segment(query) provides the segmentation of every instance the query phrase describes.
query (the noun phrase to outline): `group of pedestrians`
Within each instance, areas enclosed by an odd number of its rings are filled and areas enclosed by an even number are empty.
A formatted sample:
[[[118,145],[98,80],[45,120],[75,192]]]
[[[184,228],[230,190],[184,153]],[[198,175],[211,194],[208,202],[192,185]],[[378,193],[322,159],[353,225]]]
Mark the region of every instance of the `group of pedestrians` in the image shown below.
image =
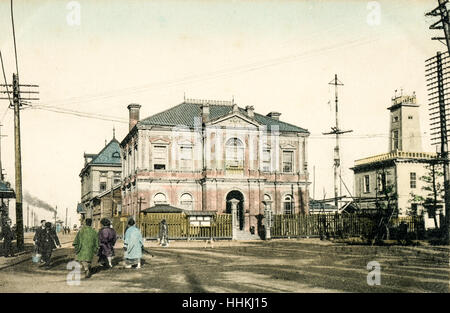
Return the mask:
[[[35,252],[41,256],[40,262],[46,267],[50,267],[51,256],[53,251],[57,247],[61,248],[60,242],[55,230],[50,222],[46,222],[46,220],[41,220],[41,225],[36,231],[33,240],[35,244]]]
[[[114,246],[117,240],[117,235],[109,220],[104,217],[101,221],[102,228],[97,232],[92,226],[92,219],[86,218],[84,226],[80,228],[73,242],[73,246],[76,254],[76,258],[81,264],[86,278],[89,278],[92,274],[91,262],[96,254],[99,258],[99,263],[106,268],[113,268]],[[41,219],[41,225],[37,228],[33,239],[35,246],[35,256],[38,256],[35,261],[48,268],[50,267],[52,253],[57,247],[61,248],[61,244],[54,228],[51,223]],[[140,230],[136,227],[134,219],[130,218],[127,223],[127,227],[124,238],[124,250],[125,268],[141,268],[141,262],[142,254],[144,249],[143,240]],[[14,238],[14,233],[11,229],[11,220],[8,219],[0,234],[0,240],[4,238],[3,245],[5,256],[14,256],[12,245],[12,241]],[[161,246],[168,246],[168,227],[166,221],[162,219],[160,226],[159,238]]]
[[[113,268],[112,260],[114,255],[114,246],[117,239],[117,235],[109,220],[105,218],[101,220],[102,227],[98,233],[92,228],[92,219],[85,219],[85,225],[79,230],[73,243],[76,255],[76,260],[81,263],[86,279],[92,275],[91,263],[96,253],[99,258],[99,263],[108,268]],[[135,225],[135,221],[131,218],[128,222],[128,227],[125,233],[124,242],[125,257],[126,268],[131,268],[134,264],[138,270],[141,266],[141,262],[143,246],[143,239],[139,230]]]

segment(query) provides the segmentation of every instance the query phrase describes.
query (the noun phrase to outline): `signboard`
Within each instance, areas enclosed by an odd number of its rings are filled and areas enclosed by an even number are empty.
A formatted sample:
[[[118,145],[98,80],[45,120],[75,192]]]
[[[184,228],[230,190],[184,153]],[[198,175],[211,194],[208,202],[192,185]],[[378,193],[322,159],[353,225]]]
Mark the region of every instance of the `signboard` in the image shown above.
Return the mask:
[[[210,227],[211,225],[211,217],[209,216],[190,216],[189,218],[190,224],[191,226]]]

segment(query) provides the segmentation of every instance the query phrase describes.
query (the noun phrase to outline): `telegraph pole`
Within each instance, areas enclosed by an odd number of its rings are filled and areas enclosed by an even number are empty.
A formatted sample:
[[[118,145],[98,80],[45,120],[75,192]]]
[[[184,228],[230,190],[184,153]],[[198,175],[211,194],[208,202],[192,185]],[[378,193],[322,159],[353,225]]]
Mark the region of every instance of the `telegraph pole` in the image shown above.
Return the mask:
[[[23,210],[22,179],[21,152],[20,118],[20,111],[23,105],[30,103],[26,100],[40,100],[33,94],[38,94],[40,91],[32,90],[27,90],[21,91],[20,88],[36,88],[40,86],[36,85],[23,85],[19,84],[19,78],[17,74],[13,73],[13,84],[0,84],[0,87],[3,87],[7,90],[1,90],[0,93],[6,93],[8,97],[0,97],[0,100],[10,100],[10,93],[12,93],[13,97],[12,105],[10,102],[10,106],[14,111],[14,124],[15,158],[15,183],[16,205],[16,217],[17,247],[19,251],[22,251],[24,247]],[[28,98],[21,97],[22,93],[28,95]],[[7,87],[12,87],[12,91]]]
[[[338,204],[338,199],[340,195],[340,190],[343,188],[338,188],[338,184],[340,187],[340,182],[339,178],[341,175],[340,158],[339,135],[345,133],[352,132],[352,130],[348,130],[346,131],[340,130],[339,126],[338,105],[338,86],[342,86],[344,85],[337,77],[336,73],[334,79],[328,85],[335,85],[335,127],[331,127],[332,132],[324,133],[322,134],[327,135],[334,134],[335,136],[334,160],[334,166],[333,164],[334,172],[334,203],[337,209],[339,209]]]
[[[429,94],[430,110],[431,130],[436,132],[431,134],[437,136],[431,139],[437,140],[434,144],[440,143],[440,158],[443,164],[444,184],[445,214],[445,225],[440,225],[445,227],[444,236],[444,241],[449,242],[450,238],[450,179],[448,149],[448,135],[449,129],[447,129],[447,115],[449,115],[448,98],[447,98],[449,86],[447,80],[448,75],[447,64],[449,62],[450,48],[450,23],[449,14],[446,6],[449,0],[438,0],[438,6],[430,12],[426,13],[426,16],[437,16],[441,18],[429,27],[431,29],[442,29],[444,32],[444,37],[432,37],[432,40],[437,40],[446,45],[448,55],[444,56],[439,51],[435,57],[426,60],[427,78]]]
[[[18,76],[15,74],[13,74],[13,94],[14,116],[14,125],[15,147],[15,181],[16,203],[16,215],[17,247],[19,251],[22,251],[24,247],[23,218],[23,211],[22,207],[23,203],[22,194],[22,177],[21,154],[21,149],[20,126],[20,102],[19,85]]]

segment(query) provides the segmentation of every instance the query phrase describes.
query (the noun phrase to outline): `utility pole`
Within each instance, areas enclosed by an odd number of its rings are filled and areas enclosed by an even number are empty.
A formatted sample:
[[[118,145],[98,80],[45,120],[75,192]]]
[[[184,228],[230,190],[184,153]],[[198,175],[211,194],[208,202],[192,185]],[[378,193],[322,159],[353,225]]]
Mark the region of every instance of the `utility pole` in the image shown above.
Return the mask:
[[[21,152],[20,121],[20,111],[23,105],[28,105],[30,100],[40,100],[33,94],[38,94],[40,91],[32,90],[27,90],[21,91],[20,88],[38,88],[38,85],[19,85],[19,78],[17,74],[13,73],[13,84],[0,84],[0,87],[4,87],[7,90],[1,90],[0,93],[6,93],[8,97],[0,97],[0,100],[6,100],[10,101],[10,93],[12,93],[13,97],[12,105],[10,102],[10,108],[13,108],[14,112],[14,127],[15,149],[15,183],[16,205],[16,226],[17,250],[22,251],[24,247],[23,210],[22,179]],[[21,94],[27,94],[28,98],[23,98]],[[12,87],[12,91],[7,87]]]
[[[426,69],[427,85],[429,93],[429,97],[431,127],[433,139],[436,140],[433,144],[440,144],[440,158],[443,164],[444,184],[445,214],[445,225],[440,225],[445,229],[444,233],[445,235],[443,239],[448,243],[450,239],[450,179],[448,151],[448,133],[450,129],[447,124],[448,123],[447,116],[449,115],[448,98],[448,91],[450,87],[448,81],[448,66],[450,51],[450,23],[449,14],[446,6],[449,0],[438,0],[438,6],[426,14],[426,16],[437,16],[441,18],[429,27],[431,29],[442,29],[444,32],[444,37],[432,37],[432,40],[437,40],[446,45],[448,55],[442,54],[438,51],[435,57],[426,60]]]
[[[3,181],[4,179],[4,177],[2,165],[1,150],[1,141],[2,137],[7,137],[7,135],[2,135],[1,132],[1,127],[4,125],[0,124],[0,180]],[[3,199],[2,200],[3,202]]]
[[[339,126],[338,105],[338,86],[343,86],[342,82],[338,80],[336,73],[334,79],[328,85],[335,85],[335,127],[331,127],[332,132],[324,133],[322,134],[326,135],[335,134],[335,142],[336,142],[334,150],[334,166],[333,164],[334,172],[334,197],[335,195],[334,203],[337,209],[339,209],[338,204],[338,199],[340,195],[339,193],[342,188],[338,188],[338,184],[340,187],[340,182],[339,178],[341,175],[340,158],[339,135],[345,133],[352,132],[352,130],[348,130],[346,131],[340,130]]]

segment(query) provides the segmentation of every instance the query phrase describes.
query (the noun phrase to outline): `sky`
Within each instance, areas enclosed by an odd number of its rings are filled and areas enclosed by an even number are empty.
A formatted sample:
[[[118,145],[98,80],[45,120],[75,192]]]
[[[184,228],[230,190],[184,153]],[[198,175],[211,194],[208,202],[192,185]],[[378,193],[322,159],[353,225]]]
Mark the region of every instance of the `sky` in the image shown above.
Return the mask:
[[[357,159],[388,152],[389,114],[388,107],[395,91],[410,94],[414,91],[420,104],[423,150],[433,152],[436,148],[430,145],[424,62],[438,51],[445,51],[445,46],[430,37],[441,35],[440,31],[427,29],[436,19],[424,15],[438,4],[433,0],[362,1],[240,1],[104,0],[68,1],[56,0],[40,1],[13,0],[14,18],[20,79],[21,84],[39,84],[40,100],[21,112],[23,191],[57,208],[59,218],[64,219],[67,207],[71,224],[77,223],[76,205],[80,201],[81,191],[79,174],[84,164],[83,153],[98,153],[112,138],[113,127],[120,142],[128,132],[128,103],[141,103],[141,119],[183,102],[184,95],[188,98],[223,100],[234,100],[240,106],[253,105],[257,113],[281,112],[281,120],[307,129],[311,134],[309,138],[308,161],[311,182],[310,193],[319,199],[333,197],[333,161],[334,137],[321,135],[334,127],[334,87],[328,84],[336,74],[344,86],[339,88],[340,129],[354,131],[343,136],[341,142],[342,177],[349,190],[353,193],[353,174],[350,169]],[[14,144],[13,113],[6,100],[0,100],[0,122],[3,136],[1,156],[6,177],[14,186]],[[0,47],[9,84],[15,70],[14,51],[9,1],[0,0]],[[38,218],[52,218],[50,211],[35,208]],[[10,202],[10,216],[15,219],[14,201]],[[102,119],[81,117],[85,112]],[[55,113],[62,110],[76,114]]]

